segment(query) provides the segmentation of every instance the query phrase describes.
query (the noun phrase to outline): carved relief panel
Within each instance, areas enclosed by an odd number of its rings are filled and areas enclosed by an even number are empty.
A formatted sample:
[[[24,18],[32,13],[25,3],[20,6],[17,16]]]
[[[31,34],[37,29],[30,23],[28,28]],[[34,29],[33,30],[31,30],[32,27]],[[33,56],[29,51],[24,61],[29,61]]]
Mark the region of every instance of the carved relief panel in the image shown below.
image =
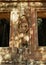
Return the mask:
[[[46,53],[46,52],[43,53],[44,50],[45,52],[46,50],[45,51],[46,48],[41,47],[43,48],[40,47],[39,49],[38,42],[37,25],[37,10],[34,6],[34,3],[32,6],[32,3],[25,2],[21,2],[17,3],[19,2],[12,2],[14,3],[9,2],[11,3],[0,2],[0,6],[1,4],[0,8],[0,12],[8,12],[6,13],[10,12],[10,34],[9,43],[9,47],[4,47],[2,48],[1,46],[0,51],[0,57],[2,58],[1,61],[2,63],[2,61],[5,62],[9,61],[8,62],[10,61],[21,62],[26,60],[27,61],[32,61],[32,58],[34,60],[46,60],[46,59],[44,59],[45,57],[44,56],[45,54],[44,53]]]
[[[0,12],[7,12],[6,15],[8,12],[10,12],[10,18],[9,19],[10,19],[10,35],[9,35],[9,47],[2,47],[0,48],[0,53],[2,53],[2,55],[0,54],[2,59],[1,61],[2,63],[4,61],[5,62],[6,61],[7,62],[8,61],[9,62],[9,60],[12,61],[13,58],[13,61],[14,61],[14,59],[16,59],[15,57],[18,57],[18,55],[19,55],[19,58],[17,58],[17,59],[20,59],[20,61],[22,61],[22,59],[24,60],[25,59],[25,60],[29,58],[29,55],[28,54],[30,54],[31,55],[31,49],[30,48],[31,48],[31,35],[32,35],[32,28],[31,28],[31,8],[29,6],[27,2],[24,2],[22,3],[21,1],[20,3],[14,2],[13,3],[5,3],[5,2],[2,2],[0,3],[1,6],[0,6]],[[19,55],[19,52],[21,55]],[[7,54],[8,54],[8,57],[7,57]],[[21,52],[21,50],[23,51]],[[16,55],[16,53],[18,54]],[[22,58],[20,58],[22,56]],[[19,60],[17,62],[19,62]],[[1,51],[1,50],[3,50]],[[20,50],[18,51],[18,50]],[[24,52],[22,53],[22,52]],[[3,54],[3,53],[5,53]],[[2,4],[2,5],[1,4]],[[11,7],[12,6],[12,7]],[[7,59],[8,58],[8,59]]]

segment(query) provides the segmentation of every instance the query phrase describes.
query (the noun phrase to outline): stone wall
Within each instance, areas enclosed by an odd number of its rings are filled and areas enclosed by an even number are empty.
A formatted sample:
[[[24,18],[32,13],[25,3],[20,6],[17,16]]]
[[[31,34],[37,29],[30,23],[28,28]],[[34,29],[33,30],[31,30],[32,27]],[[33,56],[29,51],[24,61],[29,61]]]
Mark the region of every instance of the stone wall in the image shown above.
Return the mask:
[[[46,54],[45,56],[46,52],[45,50],[46,50],[45,46],[44,48],[42,47],[39,48],[38,46],[37,31],[37,9],[31,6],[31,1],[30,3],[26,2],[21,2],[17,3],[17,2],[10,3],[6,3],[2,2],[4,3],[0,3],[1,7],[0,5],[0,12],[7,12],[5,11],[10,12],[10,36],[9,47],[7,48],[0,48],[0,59],[1,57],[0,63],[7,62],[5,63],[9,62],[14,64],[15,63],[26,65],[29,63],[31,65],[33,65],[35,62],[35,65],[40,64],[38,63],[43,64],[44,64],[42,61],[43,59],[45,62],[46,58]],[[38,61],[37,62],[34,60],[41,60],[40,62]]]

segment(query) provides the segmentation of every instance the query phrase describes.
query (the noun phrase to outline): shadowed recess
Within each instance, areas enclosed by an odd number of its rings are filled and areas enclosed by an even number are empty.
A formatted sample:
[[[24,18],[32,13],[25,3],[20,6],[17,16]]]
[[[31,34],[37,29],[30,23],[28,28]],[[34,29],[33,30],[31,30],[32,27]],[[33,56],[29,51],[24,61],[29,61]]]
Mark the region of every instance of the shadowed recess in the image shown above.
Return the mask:
[[[8,47],[9,45],[9,38],[10,28],[10,24],[9,20],[8,20],[4,18],[3,18],[1,19],[0,20],[0,47]]]
[[[46,18],[42,18],[40,19],[39,17],[38,22],[38,40],[39,46],[46,46]]]

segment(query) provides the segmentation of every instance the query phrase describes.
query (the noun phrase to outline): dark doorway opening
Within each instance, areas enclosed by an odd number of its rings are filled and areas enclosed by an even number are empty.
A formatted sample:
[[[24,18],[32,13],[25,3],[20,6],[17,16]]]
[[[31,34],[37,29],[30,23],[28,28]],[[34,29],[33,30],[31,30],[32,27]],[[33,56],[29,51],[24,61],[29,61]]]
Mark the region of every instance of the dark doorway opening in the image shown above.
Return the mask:
[[[0,20],[0,47],[8,47],[9,45],[9,39],[10,27],[10,21],[4,18],[3,18],[1,19]]]
[[[38,18],[38,42],[39,46],[46,46],[46,18]]]
[[[10,30],[10,12],[0,12],[0,47],[9,47],[9,42]]]

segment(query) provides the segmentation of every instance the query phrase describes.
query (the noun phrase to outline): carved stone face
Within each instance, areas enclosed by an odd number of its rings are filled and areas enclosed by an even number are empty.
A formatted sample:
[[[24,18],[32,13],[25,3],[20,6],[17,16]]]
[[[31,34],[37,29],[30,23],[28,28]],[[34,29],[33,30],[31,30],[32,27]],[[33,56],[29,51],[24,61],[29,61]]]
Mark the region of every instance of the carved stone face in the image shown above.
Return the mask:
[[[24,19],[23,17],[23,20],[22,18],[20,23],[19,21],[18,29],[19,27],[19,32],[23,32],[23,33],[28,31],[28,25],[29,27],[28,22],[25,17]]]

